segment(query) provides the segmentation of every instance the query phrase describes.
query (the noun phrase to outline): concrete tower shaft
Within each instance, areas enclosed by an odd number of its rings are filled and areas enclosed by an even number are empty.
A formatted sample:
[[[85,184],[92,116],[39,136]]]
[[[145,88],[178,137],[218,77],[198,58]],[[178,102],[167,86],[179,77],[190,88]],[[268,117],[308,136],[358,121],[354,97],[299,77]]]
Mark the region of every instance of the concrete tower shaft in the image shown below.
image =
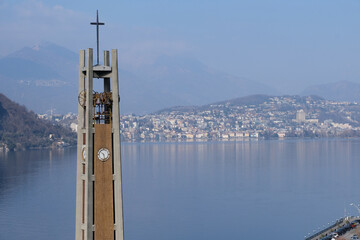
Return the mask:
[[[119,88],[118,79],[118,67],[117,50],[111,50],[111,67],[110,64],[110,55],[109,51],[104,51],[104,65],[93,65],[93,49],[87,49],[86,54],[84,50],[80,50],[79,69],[79,82],[78,129],[77,162],[76,227],[75,240],[124,240],[123,225],[122,186],[121,171],[120,140]],[[104,91],[98,93],[93,90],[93,79],[103,80],[104,86]]]

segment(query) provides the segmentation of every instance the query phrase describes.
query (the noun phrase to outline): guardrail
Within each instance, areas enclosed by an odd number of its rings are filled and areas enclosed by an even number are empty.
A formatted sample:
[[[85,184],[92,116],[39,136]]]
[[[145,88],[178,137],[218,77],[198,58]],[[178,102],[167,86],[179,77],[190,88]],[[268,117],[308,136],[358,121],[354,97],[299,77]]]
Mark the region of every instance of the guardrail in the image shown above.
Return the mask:
[[[325,232],[326,232],[331,229],[342,223],[343,223],[343,222],[345,218],[342,218],[338,220],[332,225],[331,225],[328,227],[322,230],[321,231],[314,234],[304,239],[307,240],[312,240],[316,237],[319,236]]]
[[[352,221],[359,218],[360,217],[349,216],[338,219],[334,224],[333,224],[322,230],[321,231],[314,234],[310,236],[305,238],[305,240],[316,240],[316,239],[320,240],[320,238],[315,238],[320,236],[322,236],[320,235],[330,230],[331,229],[340,225],[345,221],[348,220],[348,221]]]

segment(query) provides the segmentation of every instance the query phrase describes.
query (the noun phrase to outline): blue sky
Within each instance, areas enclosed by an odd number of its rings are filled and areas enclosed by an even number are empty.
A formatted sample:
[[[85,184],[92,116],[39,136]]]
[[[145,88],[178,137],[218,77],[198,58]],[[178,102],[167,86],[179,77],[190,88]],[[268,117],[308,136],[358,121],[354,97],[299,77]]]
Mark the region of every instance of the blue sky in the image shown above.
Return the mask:
[[[95,47],[95,29],[88,24],[95,19],[96,8],[100,13],[100,19],[107,24],[101,30],[101,46],[107,49],[118,47],[121,61],[129,67],[137,67],[149,63],[159,55],[179,55],[195,58],[213,68],[238,76],[272,85],[284,93],[297,93],[299,89],[315,83],[322,83],[346,80],[360,83],[360,0],[304,0],[300,1],[278,0],[206,0],[176,0],[88,1],[64,0],[60,1],[42,0],[0,0],[0,29],[2,33],[0,40],[0,57],[25,46],[31,46],[42,41],[51,41],[77,52],[79,48]]]

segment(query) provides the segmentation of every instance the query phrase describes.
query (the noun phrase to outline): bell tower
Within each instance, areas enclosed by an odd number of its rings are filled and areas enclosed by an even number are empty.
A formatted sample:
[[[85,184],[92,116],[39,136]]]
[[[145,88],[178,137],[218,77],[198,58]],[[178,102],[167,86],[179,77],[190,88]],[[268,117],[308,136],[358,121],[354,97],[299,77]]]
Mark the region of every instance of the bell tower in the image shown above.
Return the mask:
[[[76,223],[75,240],[124,240],[123,225],[122,188],[121,169],[120,142],[120,130],[118,66],[117,50],[108,51],[104,51],[104,65],[99,65],[99,39],[97,42],[97,64],[93,66],[93,50],[90,48],[86,50],[80,50],[79,59],[79,81],[78,110],[77,165],[76,208]],[[103,92],[95,92],[93,88],[93,80],[103,82]],[[97,25],[97,40],[99,35],[99,25],[104,25],[103,23],[99,23],[97,15],[97,22],[92,24]]]

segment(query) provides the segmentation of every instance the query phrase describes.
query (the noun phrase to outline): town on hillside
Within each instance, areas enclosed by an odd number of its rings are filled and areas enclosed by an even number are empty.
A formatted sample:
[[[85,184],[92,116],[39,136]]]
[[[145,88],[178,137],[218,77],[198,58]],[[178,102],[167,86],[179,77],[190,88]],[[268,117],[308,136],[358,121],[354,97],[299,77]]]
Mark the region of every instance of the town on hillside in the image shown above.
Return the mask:
[[[177,107],[142,116],[126,115],[121,115],[121,135],[123,141],[145,141],[216,140],[223,140],[257,138],[314,137],[353,137],[360,136],[360,105],[356,103],[332,101],[314,96],[301,97],[297,96],[275,96],[275,97],[259,95],[260,96],[251,96],[251,101],[246,101],[246,97],[214,104],[196,107]],[[39,117],[55,121],[76,131],[76,114],[68,114],[64,116],[58,115],[42,115]]]

